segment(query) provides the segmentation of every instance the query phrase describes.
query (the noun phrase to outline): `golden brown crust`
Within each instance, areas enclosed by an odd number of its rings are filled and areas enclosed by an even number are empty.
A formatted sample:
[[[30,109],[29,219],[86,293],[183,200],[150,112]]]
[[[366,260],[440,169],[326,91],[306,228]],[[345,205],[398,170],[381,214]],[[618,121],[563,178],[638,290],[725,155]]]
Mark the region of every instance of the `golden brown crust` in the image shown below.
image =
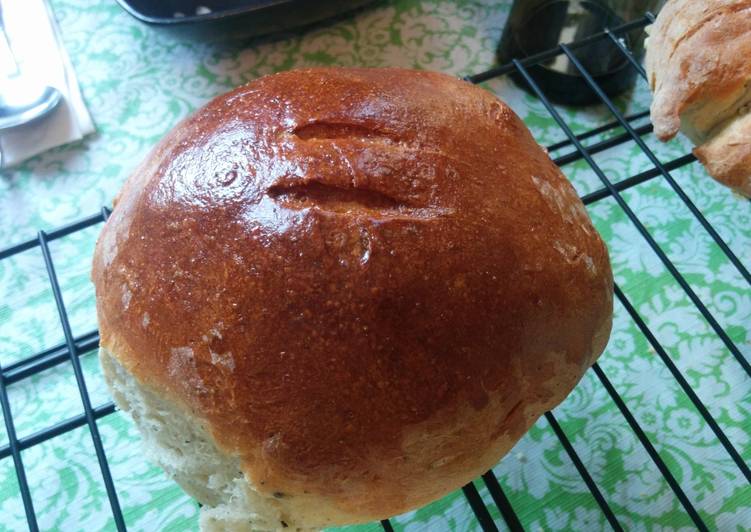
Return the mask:
[[[646,61],[646,67],[654,97],[650,112],[656,135],[662,140],[669,140],[679,131],[683,117],[685,131],[697,143],[703,141],[711,129],[734,114],[741,105],[751,97],[748,84],[751,79],[751,8],[751,0],[671,0],[664,6],[650,32]]]
[[[713,177],[742,195],[751,198],[751,112],[733,121],[715,135],[708,141],[694,150],[695,155],[707,169],[708,173]]]
[[[610,328],[613,284],[607,253],[570,184],[507,106],[485,91],[442,74],[391,69],[319,69],[288,72],[261,79],[217,98],[176,128],[128,180],[97,244],[93,271],[102,344],[139,380],[189,407],[206,424],[222,448],[243,458],[246,473],[261,492],[284,492],[283,504],[294,506],[295,497],[325,501],[353,520],[373,519],[402,511],[455,488],[495,462],[543,411],[561,401],[604,348]]]

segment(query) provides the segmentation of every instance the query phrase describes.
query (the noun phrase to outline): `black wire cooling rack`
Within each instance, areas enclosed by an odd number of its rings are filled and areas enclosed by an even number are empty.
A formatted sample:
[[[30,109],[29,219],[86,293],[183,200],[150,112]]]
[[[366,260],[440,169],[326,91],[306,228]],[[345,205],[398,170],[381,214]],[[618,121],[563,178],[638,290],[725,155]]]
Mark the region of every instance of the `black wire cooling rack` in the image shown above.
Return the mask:
[[[611,41],[642,77],[646,78],[643,68],[620,37],[633,30],[640,30],[654,21],[654,16],[648,12],[644,17],[570,44],[467,77],[468,82],[478,83],[511,74],[525,80],[565,135],[565,140],[548,147],[550,151],[570,147],[570,152],[554,160],[562,166],[584,159],[603,186],[581,198],[586,205],[607,198],[613,198],[744,371],[751,377],[751,366],[725,331],[703,303],[621,195],[622,191],[659,176],[665,180],[745,280],[751,285],[751,274],[671,176],[670,171],[695,162],[691,153],[662,164],[641,137],[652,130],[651,124],[637,127],[631,124],[649,115],[646,111],[624,115],[575,56],[573,50],[604,40]],[[0,251],[0,261],[36,247],[41,249],[65,340],[62,344],[9,365],[0,371],[0,401],[8,435],[8,445],[0,448],[0,460],[12,457],[21,497],[30,530],[38,531],[36,515],[21,456],[23,450],[85,425],[89,428],[117,530],[127,530],[97,425],[97,420],[116,411],[113,402],[92,407],[78,356],[97,348],[99,337],[96,331],[77,337],[73,336],[49,247],[49,242],[106,221],[110,211],[103,207],[100,213],[50,232],[40,231],[37,237]],[[23,438],[17,438],[7,392],[9,385],[66,362],[71,363],[85,412]],[[612,115],[614,121],[577,136],[548,99],[530,72],[531,68],[561,54],[567,56],[589,86]],[[623,291],[615,284],[615,295],[747,481],[751,484],[751,469],[692,388]],[[595,363],[593,371],[660,472],[687,514],[698,530],[707,530],[706,524],[617,391],[599,365]],[[461,488],[483,531],[499,530],[474,483],[484,483],[506,524],[513,531],[524,529],[493,471]],[[612,182],[594,160],[595,154],[628,142],[635,143],[652,164],[652,168],[616,183]],[[544,416],[613,530],[624,530],[553,413],[548,411]],[[582,141],[620,128],[624,132],[584,147]],[[391,523],[386,519],[380,523],[387,532],[393,530]]]

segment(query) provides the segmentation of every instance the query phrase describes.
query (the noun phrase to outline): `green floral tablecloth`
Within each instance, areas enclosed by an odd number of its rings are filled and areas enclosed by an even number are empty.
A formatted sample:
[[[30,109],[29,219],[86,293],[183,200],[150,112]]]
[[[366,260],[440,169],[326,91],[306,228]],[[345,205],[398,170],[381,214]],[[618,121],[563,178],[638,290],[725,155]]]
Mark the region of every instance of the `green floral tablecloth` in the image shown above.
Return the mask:
[[[464,74],[481,71],[493,63],[493,54],[509,5],[499,1],[396,0],[302,33],[256,40],[188,38],[148,27],[126,16],[111,0],[51,0],[98,132],[84,141],[45,153],[0,176],[0,249],[34,234],[94,213],[112,198],[131,169],[170,127],[213,96],[262,75],[299,66],[326,65],[404,66]],[[624,309],[617,303],[613,336],[600,363],[711,530],[748,530],[751,525],[751,488]],[[751,382],[612,198],[595,203],[589,210],[609,246],[617,281],[747,463],[751,463]],[[554,413],[623,526],[630,530],[692,530],[694,525],[592,371]],[[751,289],[662,178],[658,177],[628,190],[623,195],[747,359],[751,357]],[[607,530],[608,524],[548,424],[542,419],[494,470],[526,528],[533,530]],[[47,530],[112,530],[114,525],[88,431],[85,426],[22,452],[41,529]],[[143,460],[134,426],[118,411],[98,422],[127,524],[133,530],[195,530],[198,507],[156,468]],[[38,248],[0,262],[0,364],[6,365],[64,341]],[[65,364],[8,387],[17,433],[21,438],[83,412],[70,364]],[[713,182],[695,163],[672,174],[747,267],[751,267],[751,205]],[[93,288],[88,277],[92,250],[100,225],[54,242],[51,247],[75,336],[95,330]],[[460,491],[422,509],[393,519],[396,530],[480,530]],[[511,103],[544,145],[564,138],[541,104],[504,79],[485,85]],[[11,458],[0,460],[0,530],[27,529]],[[651,168],[648,160],[632,143],[598,154],[594,159],[616,181]],[[94,406],[110,401],[93,351],[81,359]],[[578,111],[560,109],[576,132],[611,120],[605,109],[596,107]],[[563,168],[582,194],[599,188],[599,182],[584,162]],[[683,138],[662,146],[651,135],[644,139],[664,162],[685,154],[690,148]],[[642,82],[621,104],[624,109],[645,109],[650,99]],[[476,483],[500,529],[505,526],[483,483]],[[0,430],[0,448],[8,444],[4,426]],[[359,530],[377,530],[376,523]]]

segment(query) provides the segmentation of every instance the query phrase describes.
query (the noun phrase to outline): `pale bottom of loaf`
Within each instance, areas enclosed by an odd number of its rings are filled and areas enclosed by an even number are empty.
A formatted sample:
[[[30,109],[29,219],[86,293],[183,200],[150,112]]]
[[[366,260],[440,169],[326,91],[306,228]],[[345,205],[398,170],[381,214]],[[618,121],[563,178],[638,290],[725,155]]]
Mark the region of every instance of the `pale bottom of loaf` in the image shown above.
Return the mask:
[[[402,454],[390,461],[378,455],[369,463],[368,470],[375,473],[367,482],[348,482],[346,476],[334,481],[344,486],[351,500],[357,503],[341,510],[324,497],[301,497],[278,499],[260,494],[240,470],[240,460],[218,450],[212,437],[196,418],[152,389],[139,383],[109,350],[101,348],[100,357],[105,376],[116,404],[132,416],[141,434],[147,457],[160,466],[189,494],[202,503],[200,526],[204,532],[234,531],[313,530],[307,523],[319,526],[372,521],[386,515],[395,515],[425,504],[463,485],[492,467],[515,443],[543,412],[556,406],[567,391],[572,389],[581,373],[580,366],[567,364],[564,355],[553,352],[534,358],[540,362],[525,370],[528,378],[520,380],[517,390],[502,389],[495,393],[485,408],[475,409],[470,404],[416,425],[406,431],[402,443]],[[610,327],[608,320],[597,334],[592,351],[600,353]]]
[[[104,375],[117,406],[131,415],[140,433],[147,458],[156,463],[188,493],[203,505],[200,512],[200,529],[206,532],[246,532],[307,530],[285,518],[273,499],[261,496],[248,481],[240,470],[238,458],[219,452],[204,428],[176,405],[162,398],[136,381],[108,350],[101,348],[99,353]]]

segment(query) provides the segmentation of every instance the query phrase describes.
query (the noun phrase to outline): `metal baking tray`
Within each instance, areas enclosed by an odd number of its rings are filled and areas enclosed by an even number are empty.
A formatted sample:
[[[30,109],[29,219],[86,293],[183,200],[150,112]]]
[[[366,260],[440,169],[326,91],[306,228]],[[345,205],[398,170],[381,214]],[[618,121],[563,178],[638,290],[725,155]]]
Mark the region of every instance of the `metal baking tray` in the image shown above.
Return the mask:
[[[116,0],[120,6],[134,17],[149,24],[166,27],[186,27],[209,26],[216,27],[230,25],[243,29],[245,33],[252,35],[265,34],[297,27],[315,22],[359,8],[375,0],[157,0]]]

